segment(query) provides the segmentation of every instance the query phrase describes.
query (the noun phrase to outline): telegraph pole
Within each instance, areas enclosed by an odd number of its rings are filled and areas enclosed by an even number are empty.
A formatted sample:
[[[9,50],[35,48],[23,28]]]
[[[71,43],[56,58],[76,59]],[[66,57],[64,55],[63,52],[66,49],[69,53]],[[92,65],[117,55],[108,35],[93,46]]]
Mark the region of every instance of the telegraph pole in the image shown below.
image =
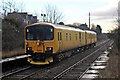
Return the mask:
[[[118,3],[118,25],[120,28],[120,0]]]
[[[90,11],[89,13],[89,30],[90,28]]]
[[[117,42],[118,45],[118,49],[120,46],[120,0],[118,3],[118,44]],[[117,50],[120,52],[120,49]],[[119,75],[120,77],[120,74]]]

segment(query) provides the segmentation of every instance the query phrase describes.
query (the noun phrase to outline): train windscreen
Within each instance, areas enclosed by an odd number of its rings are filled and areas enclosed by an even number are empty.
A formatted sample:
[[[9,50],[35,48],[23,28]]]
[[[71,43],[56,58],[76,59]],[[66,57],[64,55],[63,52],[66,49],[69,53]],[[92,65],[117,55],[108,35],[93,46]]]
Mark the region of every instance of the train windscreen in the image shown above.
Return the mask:
[[[26,30],[26,40],[53,40],[54,36],[54,32],[53,29],[54,31],[53,27],[49,26],[29,26],[31,27],[27,27]]]

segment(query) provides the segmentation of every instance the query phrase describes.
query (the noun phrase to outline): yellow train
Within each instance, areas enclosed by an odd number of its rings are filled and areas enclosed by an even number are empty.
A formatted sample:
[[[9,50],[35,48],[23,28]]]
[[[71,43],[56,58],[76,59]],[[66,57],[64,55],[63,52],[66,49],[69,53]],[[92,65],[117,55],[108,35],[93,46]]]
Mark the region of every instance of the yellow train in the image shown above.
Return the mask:
[[[84,31],[78,28],[68,27],[70,26],[59,25],[50,23],[46,23],[42,22],[40,23],[36,23],[29,25],[25,27],[25,31],[24,31],[25,36],[24,41],[25,39],[25,53],[30,55],[32,55],[28,57],[28,63],[29,61],[31,65],[32,64],[43,65],[48,64],[52,62],[56,62],[62,59],[62,58],[71,56],[73,52],[78,51],[80,51],[80,49],[84,49],[90,46],[94,46],[95,45],[97,40],[96,37],[96,33],[92,31]]]

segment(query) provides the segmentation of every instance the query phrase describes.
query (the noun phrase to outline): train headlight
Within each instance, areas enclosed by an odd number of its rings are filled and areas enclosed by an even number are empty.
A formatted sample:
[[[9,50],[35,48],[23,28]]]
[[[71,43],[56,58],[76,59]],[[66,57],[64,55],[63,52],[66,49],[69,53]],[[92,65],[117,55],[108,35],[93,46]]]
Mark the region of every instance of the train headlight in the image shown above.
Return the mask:
[[[30,48],[27,48],[27,50],[30,50]]]
[[[46,51],[53,51],[53,48],[52,47],[48,47],[47,46]]]
[[[28,46],[28,42],[26,42],[25,45]]]
[[[29,51],[33,49],[30,47],[27,48],[28,52]]]

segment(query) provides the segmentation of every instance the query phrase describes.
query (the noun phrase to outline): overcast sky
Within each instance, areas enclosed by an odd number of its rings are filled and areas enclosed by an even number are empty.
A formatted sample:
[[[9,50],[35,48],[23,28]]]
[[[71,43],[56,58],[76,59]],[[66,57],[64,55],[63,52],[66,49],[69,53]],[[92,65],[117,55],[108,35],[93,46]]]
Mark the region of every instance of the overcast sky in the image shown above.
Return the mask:
[[[106,31],[110,30],[115,27],[116,23],[115,23],[117,16],[117,11],[118,1],[120,0],[15,0],[17,3],[22,2],[24,6],[23,8],[25,12],[26,11],[30,14],[34,14],[35,16],[35,13],[41,14],[45,10],[43,10],[45,5],[47,4],[51,4],[56,6],[59,11],[63,13],[64,17],[63,22],[67,24],[71,24],[75,22],[83,23],[87,23],[88,25],[88,14],[90,11],[91,15],[91,24],[93,24],[97,25],[97,24],[101,25],[101,26],[103,30],[103,32],[108,32]],[[3,0],[6,1],[8,0]]]

